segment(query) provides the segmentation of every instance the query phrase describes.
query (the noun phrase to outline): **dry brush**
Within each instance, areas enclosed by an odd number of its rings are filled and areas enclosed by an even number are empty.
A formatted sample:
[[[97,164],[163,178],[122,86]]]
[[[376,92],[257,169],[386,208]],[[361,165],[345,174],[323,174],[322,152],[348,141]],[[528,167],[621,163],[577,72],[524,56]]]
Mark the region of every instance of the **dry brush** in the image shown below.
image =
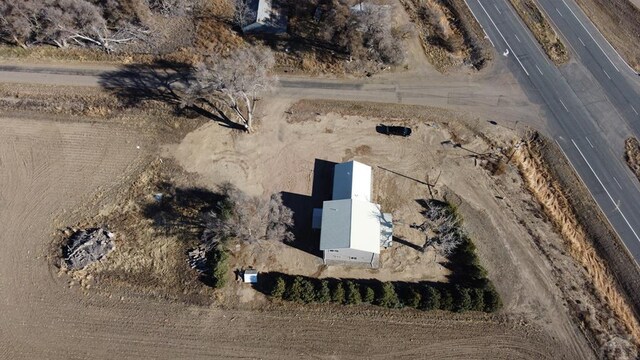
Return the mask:
[[[592,244],[591,240],[585,229],[578,219],[566,195],[548,168],[540,152],[541,143],[534,138],[523,143],[514,150],[513,160],[519,168],[527,187],[541,205],[563,238],[570,254],[587,272],[594,289],[599,299],[612,311],[628,332],[636,346],[640,345],[640,325],[625,297],[619,289],[615,279],[611,272]],[[604,347],[609,343],[609,339],[598,336],[599,346]]]

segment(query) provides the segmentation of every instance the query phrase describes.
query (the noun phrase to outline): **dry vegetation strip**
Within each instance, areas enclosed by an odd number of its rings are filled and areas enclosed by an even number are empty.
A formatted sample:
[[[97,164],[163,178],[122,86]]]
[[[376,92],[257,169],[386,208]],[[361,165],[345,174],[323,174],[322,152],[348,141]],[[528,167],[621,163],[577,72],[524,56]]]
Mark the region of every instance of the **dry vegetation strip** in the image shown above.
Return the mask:
[[[628,0],[575,0],[595,25],[620,54],[630,66],[634,68],[636,72],[640,72],[640,48],[637,44],[640,37],[640,9],[634,5]]]
[[[517,12],[526,24],[546,53],[553,62],[559,65],[568,62],[570,58],[566,47],[550,24],[545,15],[541,12],[536,3],[532,0],[509,0]]]
[[[419,34],[426,56],[436,69],[443,72],[451,68],[463,64],[468,64],[478,70],[484,68],[491,57],[490,47],[484,38],[484,33],[464,2],[459,0],[447,0],[443,1],[429,0],[424,1],[412,0],[401,0],[402,4],[419,30]]]
[[[636,345],[640,344],[640,325],[637,320],[632,309],[619,289],[615,279],[593,246],[586,231],[579,221],[569,201],[558,182],[553,176],[542,156],[540,150],[542,143],[535,138],[518,147],[515,151],[513,159],[518,166],[528,187],[565,240],[569,252],[574,259],[585,268],[591,279],[594,290],[603,302],[607,304],[616,316],[622,323]],[[599,338],[601,347],[605,340]]]
[[[640,142],[634,137],[629,137],[625,142],[625,159],[627,164],[639,180],[640,178]]]

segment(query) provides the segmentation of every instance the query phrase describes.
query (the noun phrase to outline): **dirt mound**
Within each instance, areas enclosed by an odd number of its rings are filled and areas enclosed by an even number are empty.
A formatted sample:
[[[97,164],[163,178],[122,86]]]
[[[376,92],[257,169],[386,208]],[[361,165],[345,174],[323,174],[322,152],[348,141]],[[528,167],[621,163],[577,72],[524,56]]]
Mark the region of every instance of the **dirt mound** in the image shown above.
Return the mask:
[[[67,244],[63,250],[63,254],[65,262],[68,268],[73,269],[81,269],[92,263],[100,260],[113,250],[115,246],[113,241],[115,237],[114,234],[103,228],[92,228],[94,229],[79,230],[71,235]]]

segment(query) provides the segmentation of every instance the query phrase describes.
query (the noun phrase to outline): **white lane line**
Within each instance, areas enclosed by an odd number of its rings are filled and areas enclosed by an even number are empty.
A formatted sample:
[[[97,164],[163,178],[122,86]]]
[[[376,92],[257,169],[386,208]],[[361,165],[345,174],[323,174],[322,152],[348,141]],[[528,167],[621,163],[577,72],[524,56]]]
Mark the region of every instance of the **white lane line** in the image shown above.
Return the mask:
[[[594,42],[603,53],[605,56],[610,62],[618,72],[620,72],[616,65],[613,62],[595,39],[576,15],[573,11],[564,0],[562,0],[565,5],[573,15],[583,28],[588,34]]]
[[[529,73],[524,66],[509,44],[506,40],[506,39],[497,26],[485,8],[479,0],[478,3],[480,5],[487,16],[496,29],[499,34],[505,43],[524,71],[527,76],[530,76]]]
[[[605,72],[607,71],[603,69],[603,71],[608,78],[611,79],[611,78],[607,72]]]
[[[570,139],[580,154],[583,159],[590,169],[605,192],[620,214],[627,225],[631,230],[638,241],[640,243],[640,238],[629,222],[617,203],[615,201],[591,166],[582,152],[573,139]]]
[[[560,98],[559,100],[560,102],[566,111],[569,112],[566,106],[562,100]]]
[[[585,136],[585,138],[591,147],[594,148],[593,144],[591,142],[588,138],[588,137]]]
[[[538,66],[539,65],[535,65],[536,69],[538,70],[541,75],[544,75]]]
[[[517,40],[517,41],[521,43],[521,42],[517,35],[515,33],[514,35]]]
[[[482,23],[481,25],[478,19],[478,22],[478,23],[482,29],[484,34],[485,34],[485,38],[489,40],[493,47],[495,48],[495,46],[493,42],[490,38],[486,32],[486,31],[482,25]],[[467,2],[467,0],[465,0],[465,3],[471,12],[474,17],[474,18],[479,19],[478,18],[475,14]]]
[[[633,110],[636,115],[639,115],[638,111],[637,111],[633,105],[631,105],[632,110]]]
[[[498,6],[494,4],[495,9],[499,12],[498,13],[502,15],[502,14],[498,7],[496,7]]]
[[[584,43],[580,37],[578,37],[578,39],[583,46],[586,47],[585,43]]]
[[[622,188],[620,184],[616,178],[614,176],[613,178],[614,180],[620,189],[622,190]]]
[[[561,17],[563,17],[562,13],[557,9],[559,8],[556,8],[556,10]]]
[[[587,190],[599,209],[604,215],[604,211],[598,202],[596,201],[592,191],[587,186],[585,182],[580,175],[575,167],[560,144],[557,140],[555,140],[556,144],[563,154],[565,158],[573,170]],[[618,238],[622,239],[620,235],[613,225],[609,218],[605,214],[605,218],[607,222],[611,227],[616,234]],[[630,255],[633,257],[627,246],[623,240],[623,245]],[[638,239],[638,235],[634,232],[634,233]],[[616,203],[616,208],[619,209],[619,208]]]

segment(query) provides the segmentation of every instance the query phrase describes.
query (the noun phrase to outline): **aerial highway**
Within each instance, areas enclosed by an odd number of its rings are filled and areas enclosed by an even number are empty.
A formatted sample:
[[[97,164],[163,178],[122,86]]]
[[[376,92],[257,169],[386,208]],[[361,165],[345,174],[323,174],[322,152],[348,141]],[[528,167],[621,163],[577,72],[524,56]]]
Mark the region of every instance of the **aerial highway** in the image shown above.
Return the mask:
[[[622,144],[626,136],[640,133],[640,118],[636,113],[640,107],[636,77],[636,73],[629,68],[580,11],[572,0],[540,1],[565,38],[569,39],[575,60],[561,69],[555,66],[543,52],[533,36],[506,0],[466,0],[469,6],[498,52],[508,59],[508,64],[523,86],[528,89],[531,100],[543,103],[547,110],[548,132],[558,143],[637,263],[640,263],[640,185],[624,162]]]

